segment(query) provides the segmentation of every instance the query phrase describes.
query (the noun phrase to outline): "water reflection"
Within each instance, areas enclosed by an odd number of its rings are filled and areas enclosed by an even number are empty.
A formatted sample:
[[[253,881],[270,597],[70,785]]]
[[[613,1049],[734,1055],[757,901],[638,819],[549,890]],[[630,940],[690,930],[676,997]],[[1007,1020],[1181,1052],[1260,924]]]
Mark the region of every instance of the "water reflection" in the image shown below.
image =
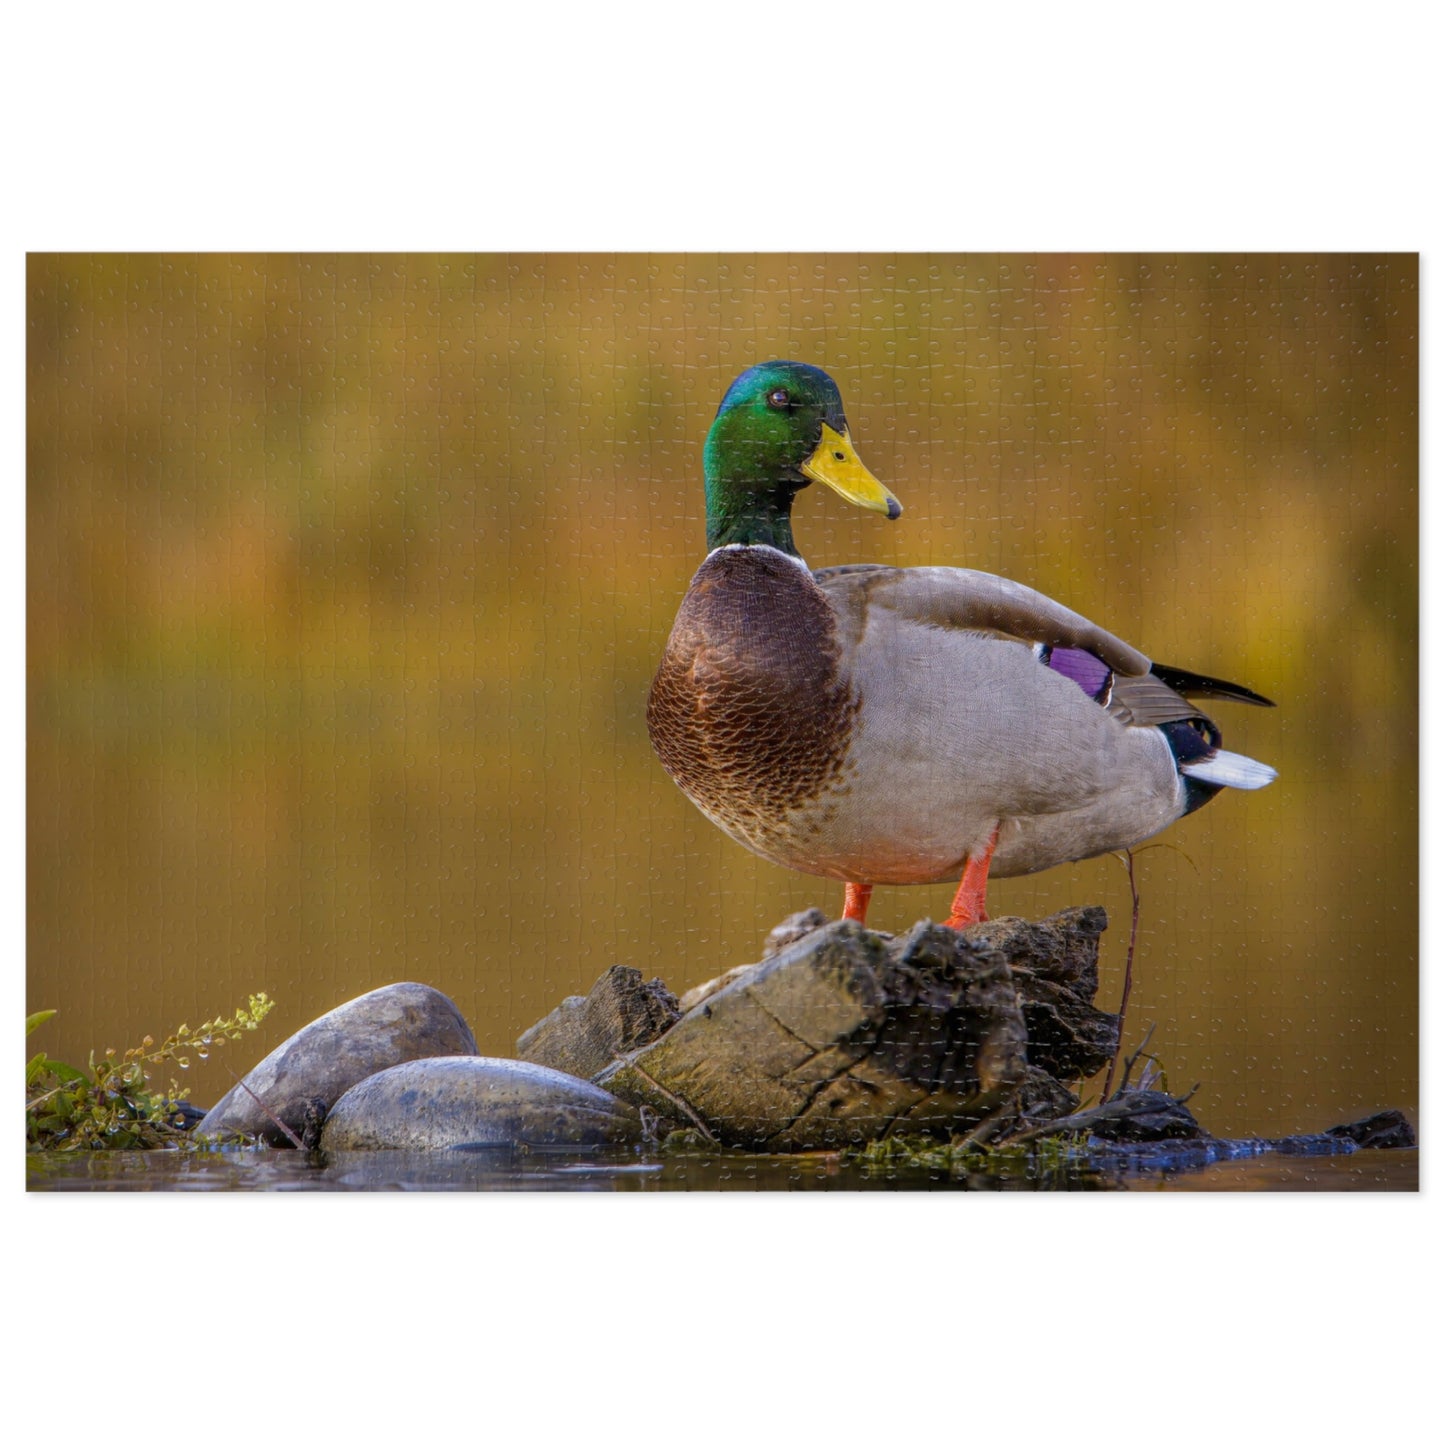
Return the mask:
[[[166,1151],[27,1156],[27,1186],[34,1191],[199,1191],[656,1192],[660,1191],[801,1192],[954,1190],[996,1192],[1118,1189],[1177,1190],[1399,1191],[1418,1190],[1418,1150],[1363,1151],[1322,1156],[1264,1157],[1153,1169],[1111,1167],[1080,1152],[1072,1158],[1051,1155],[1046,1162],[1006,1159],[986,1168],[959,1170],[903,1166],[870,1167],[830,1154],[782,1156],[697,1155],[660,1158],[519,1154],[503,1148],[416,1153],[389,1151],[310,1157],[288,1150],[192,1152]]]

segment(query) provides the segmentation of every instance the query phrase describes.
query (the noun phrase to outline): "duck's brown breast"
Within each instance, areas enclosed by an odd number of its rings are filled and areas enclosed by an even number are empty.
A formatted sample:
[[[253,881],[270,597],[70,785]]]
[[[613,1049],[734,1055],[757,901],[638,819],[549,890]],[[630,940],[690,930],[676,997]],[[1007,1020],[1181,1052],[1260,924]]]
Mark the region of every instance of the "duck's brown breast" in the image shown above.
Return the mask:
[[[647,718],[652,745],[669,774],[699,808],[764,852],[791,812],[814,799],[836,779],[844,764],[857,701],[841,671],[836,618],[824,594],[803,566],[769,547],[726,547],[713,552],[699,570],[681,606],[649,696]]]

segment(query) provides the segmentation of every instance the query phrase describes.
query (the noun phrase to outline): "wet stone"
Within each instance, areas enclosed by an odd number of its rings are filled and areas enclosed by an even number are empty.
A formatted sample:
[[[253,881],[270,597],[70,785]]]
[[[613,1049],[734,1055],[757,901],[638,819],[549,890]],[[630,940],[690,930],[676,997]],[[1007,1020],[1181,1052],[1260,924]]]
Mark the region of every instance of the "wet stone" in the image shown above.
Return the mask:
[[[271,1144],[285,1146],[291,1142],[276,1120],[280,1121],[307,1145],[314,1142],[326,1111],[353,1086],[372,1074],[409,1060],[446,1055],[476,1055],[475,1036],[451,1000],[435,989],[418,983],[397,983],[374,990],[337,1007],[291,1036],[260,1063],[195,1125],[196,1134],[220,1137],[239,1135],[258,1137]]]
[[[321,1147],[325,1153],[353,1150],[435,1150],[495,1147],[590,1150],[631,1146],[642,1141],[643,1129],[639,1111],[592,1084],[568,1074],[527,1062],[473,1056],[417,1060],[393,1067],[363,1080],[335,1103],[322,1130]]]
[[[1415,1148],[1418,1142],[1415,1130],[1402,1111],[1391,1109],[1377,1113],[1359,1121],[1333,1126],[1325,1131],[1328,1136],[1350,1140],[1360,1148],[1377,1149]]]

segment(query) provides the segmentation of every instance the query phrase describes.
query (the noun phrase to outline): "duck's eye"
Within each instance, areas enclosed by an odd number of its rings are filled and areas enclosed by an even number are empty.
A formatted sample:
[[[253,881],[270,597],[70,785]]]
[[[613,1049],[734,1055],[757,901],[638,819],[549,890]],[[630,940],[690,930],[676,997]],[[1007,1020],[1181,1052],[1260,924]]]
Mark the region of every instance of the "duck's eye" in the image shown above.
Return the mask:
[[[778,410],[787,410],[790,400],[789,394],[786,389],[778,388],[769,393],[767,397],[767,404],[772,408]]]

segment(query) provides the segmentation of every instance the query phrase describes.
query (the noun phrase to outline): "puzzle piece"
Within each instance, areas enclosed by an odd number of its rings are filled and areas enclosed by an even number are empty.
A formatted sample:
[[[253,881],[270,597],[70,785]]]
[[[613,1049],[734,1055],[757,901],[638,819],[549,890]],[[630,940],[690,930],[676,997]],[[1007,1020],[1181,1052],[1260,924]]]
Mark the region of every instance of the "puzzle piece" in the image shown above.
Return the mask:
[[[1281,708],[1218,721],[1286,784],[1247,798],[1229,792],[1136,856],[1141,916],[1127,1048],[1143,1038],[1215,1135],[1306,1133],[1387,1108],[1417,1107],[1416,708],[1418,265],[1416,256],[633,255],[486,256],[32,255],[27,266],[28,1010],[58,1009],[30,1046],[72,1061],[226,1011],[264,988],[278,1003],[263,1032],[176,1075],[206,1107],[293,1030],[371,988],[425,982],[454,998],[484,1055],[510,1057],[519,1032],[620,963],[679,992],[756,958],[769,927],[815,903],[837,916],[833,890],[739,849],[686,802],[651,755],[644,713],[649,681],[706,543],[701,448],[728,384],[752,363],[782,356],[824,367],[844,389],[852,443],[906,510],[892,526],[809,487],[791,521],[808,563],[972,567],[1031,586],[1156,656],[1250,682]],[[1132,902],[1124,869],[1107,857],[989,884],[988,912],[1037,919],[1071,906],[1104,904],[1115,921],[1101,964],[1103,1006],[1119,1000]],[[955,883],[877,890],[868,924],[895,933],[948,913]]]

